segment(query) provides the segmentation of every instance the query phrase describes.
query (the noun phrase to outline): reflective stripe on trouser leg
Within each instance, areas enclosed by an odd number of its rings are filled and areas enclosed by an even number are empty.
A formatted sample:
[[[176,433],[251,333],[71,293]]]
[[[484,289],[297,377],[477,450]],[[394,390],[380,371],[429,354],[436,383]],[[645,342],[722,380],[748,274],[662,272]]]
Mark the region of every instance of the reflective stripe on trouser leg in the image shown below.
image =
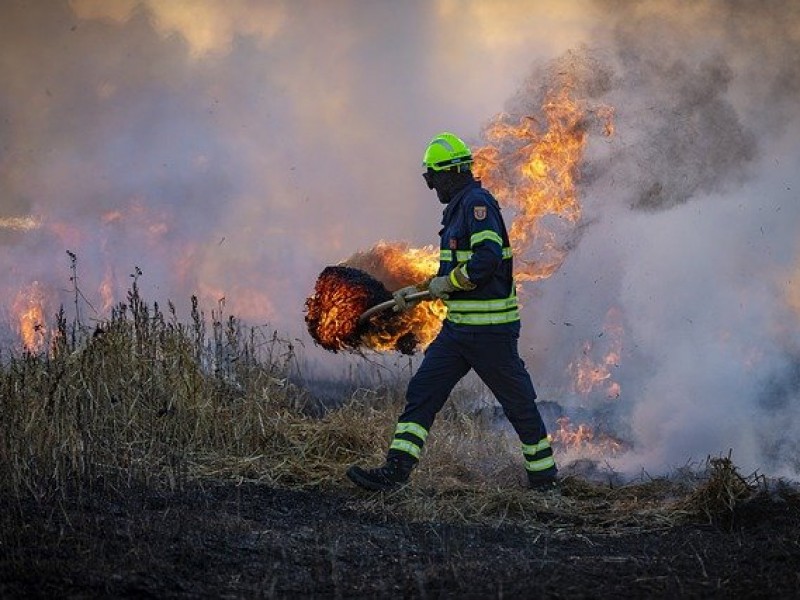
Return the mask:
[[[396,427],[394,437],[389,450],[394,450],[411,455],[415,459],[419,459],[421,451],[428,434],[428,431],[420,425],[412,422],[399,422]]]
[[[555,475],[557,470],[548,439],[546,429],[535,402],[536,394],[532,381],[517,350],[517,339],[513,336],[486,336],[474,333],[476,341],[469,345],[470,351],[468,358],[476,372],[497,399],[522,442],[528,448],[536,446],[537,450],[531,456],[532,461],[526,458],[526,466],[529,471],[546,476]]]
[[[426,350],[424,359],[409,383],[406,395],[406,406],[398,421],[398,425],[388,455],[406,459],[410,456],[417,460],[424,442],[437,414],[441,409],[455,385],[469,370],[470,366],[459,352],[457,346],[443,330]],[[423,430],[425,437],[418,435]]]
[[[548,438],[546,436],[536,444],[522,444],[522,450],[525,461],[526,468],[529,472],[537,474],[548,471],[556,467],[551,446]]]

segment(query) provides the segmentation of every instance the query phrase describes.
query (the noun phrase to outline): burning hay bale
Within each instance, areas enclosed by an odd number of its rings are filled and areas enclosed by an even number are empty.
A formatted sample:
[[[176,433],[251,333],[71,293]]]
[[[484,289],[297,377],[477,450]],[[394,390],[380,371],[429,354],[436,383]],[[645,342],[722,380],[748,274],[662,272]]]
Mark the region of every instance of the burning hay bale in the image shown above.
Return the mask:
[[[357,349],[361,344],[361,337],[369,323],[359,323],[359,318],[368,308],[392,298],[391,294],[380,282],[361,270],[344,266],[329,266],[324,269],[317,279],[313,295],[306,299],[306,315],[305,320],[310,334],[317,344],[333,352],[344,349]]]
[[[414,354],[420,340],[411,326],[413,319],[409,313],[415,312],[419,307],[408,313],[398,314],[389,309],[363,322],[359,322],[359,317],[366,311],[376,305],[392,299],[392,295],[381,282],[362,270],[347,266],[327,266],[318,277],[313,293],[306,301],[306,323],[310,334],[315,342],[327,350],[334,352],[341,350],[357,350],[363,347],[381,350],[393,349],[405,354]]]

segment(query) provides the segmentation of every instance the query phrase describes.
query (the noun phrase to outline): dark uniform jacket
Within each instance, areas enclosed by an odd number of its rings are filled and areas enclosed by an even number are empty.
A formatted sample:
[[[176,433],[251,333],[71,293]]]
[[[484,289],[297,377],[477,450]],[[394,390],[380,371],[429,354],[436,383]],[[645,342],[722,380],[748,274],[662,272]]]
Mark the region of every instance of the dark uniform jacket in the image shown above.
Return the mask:
[[[509,239],[497,200],[475,180],[455,194],[444,210],[441,231],[439,276],[448,275],[457,265],[466,263],[466,276],[477,286],[474,290],[451,292],[446,303],[448,310],[445,325],[463,331],[519,334],[519,313],[513,275],[513,265]]]

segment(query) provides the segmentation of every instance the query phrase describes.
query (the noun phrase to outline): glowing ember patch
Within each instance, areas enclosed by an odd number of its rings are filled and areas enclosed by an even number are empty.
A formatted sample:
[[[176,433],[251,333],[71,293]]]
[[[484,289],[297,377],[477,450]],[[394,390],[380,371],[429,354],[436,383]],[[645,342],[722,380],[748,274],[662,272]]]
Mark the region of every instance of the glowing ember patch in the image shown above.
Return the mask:
[[[387,310],[359,324],[359,317],[368,309],[393,298],[383,283],[364,271],[348,266],[341,265],[326,267],[317,279],[313,295],[306,300],[306,323],[310,334],[317,344],[330,351],[369,349],[381,351],[398,351],[405,354],[412,354],[421,346],[426,346],[438,332],[446,310],[440,302],[423,302],[402,313]]]
[[[329,266],[324,269],[317,280],[313,295],[306,300],[306,315],[305,319],[310,335],[319,345],[328,350],[333,351],[358,348],[361,344],[361,336],[368,325],[358,323],[359,316],[370,307],[393,298],[382,284],[364,272],[350,267],[340,266]]]

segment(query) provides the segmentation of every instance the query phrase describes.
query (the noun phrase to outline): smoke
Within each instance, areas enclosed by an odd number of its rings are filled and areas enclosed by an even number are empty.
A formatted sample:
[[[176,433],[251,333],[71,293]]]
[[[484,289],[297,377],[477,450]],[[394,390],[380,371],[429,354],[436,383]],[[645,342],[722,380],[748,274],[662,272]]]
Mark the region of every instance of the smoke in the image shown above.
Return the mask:
[[[613,140],[593,146],[583,171],[585,230],[560,271],[537,289],[535,332],[526,339],[537,356],[541,379],[564,404],[614,413],[614,429],[635,444],[636,451],[615,462],[619,468],[657,470],[733,450],[735,459],[746,467],[797,477],[797,440],[800,433],[800,388],[797,377],[798,311],[788,300],[796,289],[798,152],[797,70],[800,53],[800,9],[788,3],[697,3],[676,8],[667,2],[601,3],[611,16],[604,36],[571,57],[583,97],[615,106],[617,130]],[[623,390],[619,399],[577,397],[549,372],[572,360],[590,338],[590,356],[601,358],[604,314],[617,307],[624,317],[624,352],[610,374]],[[547,70],[539,68],[527,82],[531,86],[546,79]],[[520,113],[530,109],[516,98],[509,109]]]
[[[594,105],[614,107],[616,131],[612,138],[592,135],[580,181],[584,225],[566,243],[567,259],[553,277],[524,285],[524,354],[542,398],[609,415],[618,434],[634,441],[636,452],[618,463],[621,468],[658,470],[733,448],[737,463],[797,476],[796,439],[800,438],[798,312],[800,250],[797,246],[800,64],[800,7],[790,2],[557,2],[440,0],[436,2],[314,2],[99,0],[9,1],[0,10],[0,235],[0,315],[7,315],[18,292],[38,281],[53,306],[73,301],[67,249],[78,256],[78,284],[95,309],[84,307],[86,318],[101,318],[109,300],[122,301],[136,265],[144,272],[138,282],[146,297],[185,306],[194,293],[206,309],[220,306],[254,324],[266,324],[304,341],[303,304],[320,270],[384,239],[403,239],[415,248],[436,242],[439,206],[419,178],[421,150],[435,132],[450,129],[479,144],[481,125],[502,109],[517,118],[537,110],[551,76],[568,67],[578,75],[576,91]],[[570,383],[570,367],[583,357],[599,362],[615,341],[607,330],[609,312],[621,315],[623,353],[609,371],[622,393],[581,396]]]

